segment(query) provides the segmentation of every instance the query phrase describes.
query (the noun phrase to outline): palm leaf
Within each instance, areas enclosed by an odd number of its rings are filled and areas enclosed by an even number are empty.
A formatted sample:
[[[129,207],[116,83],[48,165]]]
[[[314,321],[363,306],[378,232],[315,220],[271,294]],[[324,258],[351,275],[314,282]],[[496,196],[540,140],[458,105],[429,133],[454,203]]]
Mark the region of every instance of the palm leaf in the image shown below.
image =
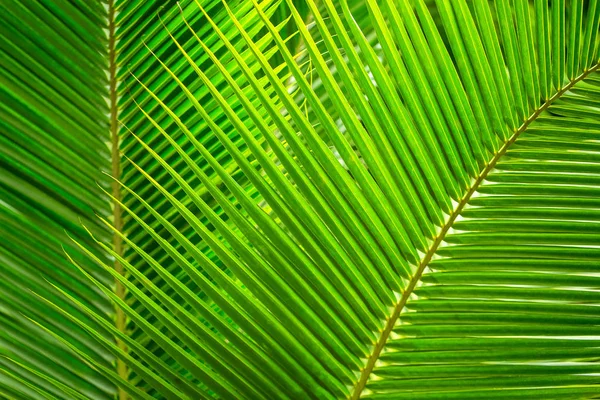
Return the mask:
[[[176,38],[199,64],[206,64],[207,58],[179,15],[179,9],[174,3],[155,14],[157,10],[147,13],[152,28],[145,28],[143,41],[127,38],[139,34],[135,26],[122,21],[121,58],[123,63],[140,57],[146,61],[133,64],[122,74],[133,82],[126,80],[123,84],[121,121],[145,140],[196,190],[206,198],[198,180],[179,154],[174,151],[144,116],[138,107],[149,115],[183,147],[185,153],[203,170],[210,168],[198,153],[190,144],[154,99],[137,83],[137,79],[142,79],[157,93],[172,93],[165,101],[176,110],[186,124],[199,133],[197,139],[206,144],[221,163],[226,164],[232,161],[218,141],[210,135],[206,123],[194,113],[192,104],[184,95],[173,90],[176,85],[145,46],[151,47],[157,56],[169,54],[164,60],[182,80],[193,83],[190,88],[201,102],[205,102],[211,113],[218,113],[219,109],[211,103],[207,91],[193,79],[193,71],[170,38],[166,30]],[[170,178],[169,174],[149,156],[128,131],[124,129],[122,151],[128,157],[124,162],[123,181],[153,205],[196,245],[200,245],[201,240],[179,215],[170,209],[153,186],[146,181],[133,165],[137,164],[143,167],[175,196],[189,205],[184,193]],[[169,259],[169,254],[156,245],[153,239],[143,230],[138,229],[134,220],[125,218],[124,230],[135,229],[130,238],[173,274],[179,278],[194,292],[199,290],[196,284],[187,277],[179,265]],[[222,52],[222,45],[211,29],[207,29],[201,12],[193,2],[181,3],[182,12],[190,26],[200,27],[196,34],[204,38],[215,52]],[[135,324],[129,326],[133,338],[170,364],[179,367],[154,340]],[[180,299],[139,255],[131,250],[126,255],[130,263],[138,268],[158,286],[166,290],[179,301]],[[135,196],[125,193],[124,206],[136,211],[144,218],[152,218]],[[205,6],[214,18],[223,23],[227,15],[218,2],[206,2]],[[222,119],[219,124],[235,143],[241,144],[241,140],[228,122]],[[248,14],[243,22],[257,33],[261,26],[256,15]],[[234,5],[242,16],[252,10],[252,5],[240,1]],[[222,86],[216,68],[207,71],[217,86]],[[159,235],[164,235],[164,230],[159,223],[148,221]],[[144,307],[132,298],[132,307],[138,310]],[[277,13],[279,3],[269,6],[270,13]],[[237,166],[227,167],[229,173],[235,173]],[[127,48],[126,43],[136,43],[137,47]],[[214,173],[208,171],[212,179],[219,179]],[[147,65],[154,65],[154,69],[149,69]],[[239,111],[240,105],[233,105]],[[140,289],[147,291],[143,286],[139,285]],[[156,326],[163,326],[159,320]],[[145,311],[144,316],[152,315]],[[176,249],[182,250],[179,244]],[[246,181],[239,184],[247,185]],[[219,207],[211,204],[214,209]],[[136,381],[136,376],[130,379]]]
[[[27,1],[0,5],[1,24],[0,117],[0,328],[0,391],[10,398],[24,399],[73,398],[70,392],[77,392],[81,398],[106,398],[114,393],[115,387],[29,319],[37,321],[93,359],[100,366],[110,367],[114,358],[80,329],[39,299],[36,294],[50,300],[82,321],[87,321],[102,337],[107,337],[106,331],[88,319],[52,286],[66,287],[69,294],[98,313],[105,320],[109,320],[115,311],[106,298],[65,259],[62,246],[88,271],[105,284],[110,284],[110,278],[71,244],[65,231],[83,243],[100,258],[105,260],[105,255],[81,226],[82,221],[99,237],[109,240],[109,232],[93,216],[94,211],[106,217],[110,212],[108,197],[98,195],[96,182],[105,187],[109,181],[99,172],[109,166],[107,141],[108,137],[105,94],[106,41],[104,32],[106,13],[100,2],[70,2],[48,3]]]
[[[109,194],[102,178],[99,190],[124,214],[122,229],[99,211],[99,222],[87,223],[89,236],[73,234],[66,251],[81,281],[98,288],[128,319],[126,331],[108,322],[103,311],[58,280],[45,285],[51,293],[28,296],[91,339],[128,369],[127,375],[94,360],[87,351],[43,322],[29,323],[133,398],[292,398],[592,398],[598,394],[597,337],[598,193],[598,107],[600,100],[598,37],[600,6],[596,1],[497,0],[493,2],[457,0],[307,1],[220,2],[195,0],[158,8],[150,2],[118,5],[120,32],[117,52],[121,70],[120,104],[122,171]],[[8,396],[45,395],[48,389],[24,376],[25,371],[73,397],[56,376],[11,354],[0,387]],[[105,244],[108,230],[126,250]],[[126,290],[126,298],[114,292],[113,281]],[[115,271],[111,258],[124,269]]]

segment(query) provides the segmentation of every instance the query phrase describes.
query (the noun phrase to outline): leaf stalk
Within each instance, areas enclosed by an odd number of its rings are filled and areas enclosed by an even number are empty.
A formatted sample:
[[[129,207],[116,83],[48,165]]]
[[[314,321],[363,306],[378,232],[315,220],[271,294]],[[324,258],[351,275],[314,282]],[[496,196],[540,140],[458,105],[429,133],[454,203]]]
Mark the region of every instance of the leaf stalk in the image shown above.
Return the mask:
[[[108,46],[109,68],[109,102],[111,150],[111,174],[115,179],[112,183],[113,209],[113,225],[116,230],[122,232],[122,212],[120,204],[121,198],[121,187],[117,181],[120,177],[121,172],[120,159],[120,147],[118,117],[117,71],[116,58],[116,26],[115,19],[116,15],[115,4],[115,0],[108,0]],[[115,326],[122,333],[126,333],[126,315],[120,307],[115,306]],[[122,379],[127,380],[128,374],[127,366],[122,359],[117,359],[116,363],[117,373]],[[120,235],[115,233],[113,236],[113,249],[120,257],[123,253],[123,244]],[[119,281],[115,281],[115,293],[120,299],[124,300],[125,296],[125,288]],[[123,275],[124,271],[123,267],[119,261],[115,258],[114,268],[117,273]],[[118,395],[118,400],[127,400],[127,394],[123,389],[119,388]],[[122,340],[118,339],[116,341],[118,347],[125,352],[128,350],[125,344]]]

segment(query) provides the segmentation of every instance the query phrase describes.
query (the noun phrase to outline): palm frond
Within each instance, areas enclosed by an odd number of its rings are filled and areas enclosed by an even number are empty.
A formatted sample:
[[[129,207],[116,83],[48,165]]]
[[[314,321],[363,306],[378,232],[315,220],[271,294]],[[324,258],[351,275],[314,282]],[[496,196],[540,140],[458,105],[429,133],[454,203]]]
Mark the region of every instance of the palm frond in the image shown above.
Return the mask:
[[[179,38],[171,35],[178,52],[194,71],[194,84],[202,88],[208,100],[201,99],[171,64],[160,62],[178,95],[185,99],[208,130],[200,137],[166,98],[136,75],[140,85],[178,132],[172,135],[150,112],[143,111],[148,128],[188,169],[179,172],[154,144],[136,133],[137,128],[126,123],[149,161],[169,177],[160,182],[143,162],[130,163],[161,200],[156,202],[122,179],[124,187],[146,211],[125,206],[133,221],[172,260],[167,262],[128,240],[131,250],[162,279],[143,282],[148,270],[124,264],[152,296],[130,293],[145,304],[143,312],[127,309],[134,317],[160,320],[170,338],[170,358],[186,347],[211,370],[195,373],[182,364],[182,377],[205,384],[208,395],[237,398],[328,398],[363,395],[381,398],[452,395],[472,373],[482,377],[468,395],[483,396],[487,387],[503,384],[518,396],[592,393],[593,376],[556,385],[550,375],[593,373],[594,362],[567,371],[566,365],[591,345],[586,341],[553,347],[553,358],[527,359],[528,363],[554,361],[527,375],[524,360],[534,352],[515,352],[509,362],[494,366],[494,354],[508,354],[510,341],[489,341],[473,337],[472,365],[450,349],[444,365],[438,352],[402,350],[447,334],[468,349],[472,334],[497,336],[514,326],[514,336],[527,330],[528,319],[537,335],[545,336],[539,325],[553,309],[545,304],[533,317],[524,312],[527,303],[575,294],[559,289],[573,285],[592,288],[580,296],[594,303],[594,277],[566,278],[561,268],[580,257],[596,263],[594,235],[576,231],[571,236],[538,230],[520,231],[536,225],[512,223],[515,218],[547,219],[592,217],[591,210],[572,210],[568,199],[592,196],[593,188],[565,187],[572,175],[536,172],[534,167],[578,160],[591,169],[591,138],[571,149],[565,139],[555,150],[553,140],[536,134],[537,126],[563,126],[560,120],[593,118],[593,111],[583,112],[593,97],[576,95],[580,103],[563,106],[578,88],[593,85],[598,23],[595,3],[569,6],[497,2],[496,8],[484,2],[436,2],[434,18],[425,2],[365,2],[373,33],[365,33],[346,2],[323,1],[321,6],[307,1],[313,23],[310,30],[291,2],[287,2],[312,69],[309,77],[266,10],[255,2],[251,8],[267,30],[252,31],[235,11],[224,4],[229,17],[222,23],[201,6],[212,36],[198,35],[184,12],[182,17],[205,60],[200,64]],[[218,309],[220,329],[209,323],[214,340],[193,328],[191,316],[214,319]],[[447,311],[469,298],[489,307],[486,312]],[[574,195],[553,196],[544,207],[518,207],[522,197],[531,203],[553,190]],[[594,318],[589,316],[580,329],[561,325],[555,331],[584,337]],[[202,293],[198,298],[217,309],[201,308],[182,282],[193,280]],[[218,140],[228,158],[225,163],[204,140]],[[161,210],[168,209],[185,221],[186,231]],[[186,144],[199,153],[201,165],[185,149]],[[221,121],[226,121],[240,139],[231,138]],[[211,39],[228,51],[222,60]],[[552,113],[565,108],[574,113],[558,118]],[[200,181],[201,194],[190,183],[188,175]],[[270,54],[285,62],[280,66],[269,61]],[[291,81],[303,101],[288,90]],[[577,200],[575,204],[592,208],[594,203]],[[194,337],[206,344],[193,350]],[[425,378],[448,386],[426,385]],[[545,258],[559,261],[552,269]],[[410,312],[420,306],[427,312]]]
[[[236,1],[191,0],[159,7],[151,2],[118,3],[122,176],[113,177],[123,196],[107,192],[106,178],[99,179],[102,198],[121,208],[125,224],[119,230],[100,209],[98,221],[86,222],[88,236],[75,229],[66,251],[79,280],[128,316],[126,332],[111,324],[106,311],[61,281],[45,283],[46,292],[27,295],[52,317],[21,319],[86,366],[135,398],[321,399],[560,398],[592,398],[598,394],[597,330],[599,235],[598,109],[600,102],[598,38],[600,7],[597,0],[525,1],[326,0]],[[0,392],[13,397],[60,395],[67,398],[86,394],[18,354],[11,354],[0,366]],[[48,325],[60,315],[59,321],[93,342],[108,362],[96,363],[91,352]],[[115,358],[130,369],[127,377],[116,372],[110,363]],[[106,243],[111,234],[128,250],[123,254]],[[126,289],[126,299],[114,293],[114,281]],[[18,333],[0,334],[0,339],[14,340]],[[124,275],[114,269],[113,261],[122,266]],[[45,386],[28,379],[41,376]]]
[[[166,161],[171,168],[179,173],[198,195],[209,198],[187,163],[156,130],[155,125],[172,135],[172,140],[180,145],[184,156],[192,160],[192,164],[206,171],[219,186],[219,176],[210,171],[206,162],[160,106],[136,81],[142,80],[178,113],[179,118],[196,133],[195,138],[206,145],[232,176],[238,169],[220,143],[212,136],[206,123],[194,113],[193,105],[184,94],[174,90],[175,83],[155,59],[159,55],[181,80],[190,83],[189,89],[199,101],[204,103],[211,114],[218,115],[219,109],[210,99],[206,88],[194,80],[194,72],[169,36],[173,37],[199,65],[206,65],[207,56],[203,52],[186,24],[195,28],[194,34],[204,39],[214,52],[225,55],[223,62],[228,62],[224,47],[206,23],[200,9],[192,2],[184,2],[178,6],[173,2],[158,11],[156,5],[142,11],[129,4],[120,11],[120,62],[129,66],[121,71],[123,77],[120,120],[140,138],[149,143]],[[176,197],[188,205],[192,204],[185,192],[172,181],[168,172],[149,155],[127,130],[123,130],[121,151],[128,158],[123,161],[124,172],[121,180],[155,207],[193,243],[203,249],[201,240],[191,227],[164,200],[153,186],[147,182],[134,166],[142,167]],[[130,238],[192,291],[198,292],[199,288],[170,257],[169,253],[157,246],[151,236],[139,228],[135,220],[126,218],[124,228]],[[156,285],[165,290],[177,300],[182,300],[147,263],[145,259],[131,249],[125,256],[131,264],[138,268]],[[131,337],[168,363],[180,368],[155,340],[132,322],[129,327]],[[162,235],[166,233],[159,223],[151,220],[152,216],[135,196],[125,192],[123,206],[135,211]],[[262,29],[251,4],[236,1],[232,6],[255,35]],[[227,14],[218,1],[203,2],[207,12],[222,25],[227,27]],[[229,122],[222,117],[216,116],[219,125],[238,146],[244,144]],[[216,68],[205,71],[215,85],[225,89],[224,95],[228,95],[225,85]],[[145,317],[152,315],[133,297],[130,304]],[[277,14],[282,3],[264,2],[270,14]],[[141,31],[129,19],[139,21],[139,15],[145,15],[147,27]],[[132,279],[145,294],[149,290]],[[248,186],[249,182],[242,177],[238,184]],[[209,205],[221,215],[218,204]],[[260,199],[256,191],[252,195],[258,203]],[[267,37],[260,46],[264,48],[268,43]],[[242,106],[233,104],[234,109],[240,111]],[[283,28],[288,21],[282,21],[278,24]],[[177,250],[185,252],[185,248],[177,245]],[[138,378],[133,375],[130,381],[137,382]],[[152,123],[144,117],[145,113],[152,119]],[[162,327],[162,322],[156,321],[157,327]]]
[[[108,299],[65,258],[62,246],[88,271],[104,284],[110,286],[110,276],[85,257],[68,239],[67,231],[104,261],[106,256],[81,227],[82,222],[99,237],[108,240],[110,232],[93,217],[94,212],[106,216],[110,214],[109,197],[101,196],[96,183],[105,186],[110,182],[99,171],[109,168],[106,93],[106,36],[104,32],[106,13],[101,3],[76,1],[56,3],[25,1],[0,4],[0,97],[0,269],[0,391],[12,398],[24,399],[73,398],[72,393],[77,392],[80,398],[106,398],[114,393],[114,386],[100,374],[79,360],[77,356],[30,320],[35,320],[94,360],[100,366],[111,367],[113,360],[98,343],[36,296],[42,296],[93,327],[100,336],[108,337],[106,331],[89,319],[55,289],[54,285],[66,288],[70,295],[92,309],[106,321],[115,313]]]

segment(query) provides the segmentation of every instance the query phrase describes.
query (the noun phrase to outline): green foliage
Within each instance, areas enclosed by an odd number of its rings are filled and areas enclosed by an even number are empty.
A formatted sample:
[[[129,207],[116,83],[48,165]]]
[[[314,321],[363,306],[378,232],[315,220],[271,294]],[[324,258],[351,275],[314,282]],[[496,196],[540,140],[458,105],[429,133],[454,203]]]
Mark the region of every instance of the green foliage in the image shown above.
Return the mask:
[[[108,198],[99,194],[97,183],[105,187],[109,180],[100,173],[110,167],[106,100],[106,41],[103,29],[106,23],[106,12],[99,2],[52,2],[20,1],[0,3],[0,363],[0,393],[12,399],[41,399],[46,395],[73,398],[64,394],[76,391],[85,398],[107,398],[115,391],[112,384],[80,360],[30,319],[43,325],[67,340],[94,360],[97,365],[110,368],[114,359],[94,340],[37,296],[42,296],[93,327],[101,336],[107,333],[63,297],[52,285],[62,287],[105,319],[113,313],[113,308],[104,296],[65,258],[63,248],[84,268],[105,284],[110,285],[110,276],[100,269],[75,246],[65,231],[103,258],[81,224],[83,223],[101,239],[110,241],[110,234],[94,216],[94,212],[107,217],[110,213]],[[43,380],[39,373],[52,377],[58,384]]]
[[[101,103],[104,67],[103,8],[75,2],[56,2],[45,29],[33,29],[42,8],[10,6],[11,15],[33,28],[18,33],[37,46],[53,46],[61,52],[36,53],[41,62],[33,64],[16,44],[18,24],[0,33],[11,40],[0,47],[13,61],[1,62],[3,103],[0,166],[9,173],[0,176],[2,232],[0,275],[0,352],[0,394],[10,398],[107,398],[118,390],[136,399],[310,399],[593,398],[598,395],[598,324],[600,245],[600,117],[599,37],[599,1],[335,0],[230,1],[190,0],[181,2],[116,2],[120,148],[120,199],[108,192],[108,178],[97,173],[111,168],[102,141],[108,141]],[[128,323],[124,332],[113,325],[111,306],[125,312]],[[122,206],[124,226],[114,229],[109,204]],[[122,241],[126,250],[122,255],[110,245],[110,234]],[[127,374],[116,373],[115,358],[127,365]],[[127,289],[124,299],[115,294],[115,282]],[[78,167],[70,174],[57,168],[64,163]],[[114,260],[126,270],[123,276],[114,269]],[[86,84],[65,89],[76,78]],[[62,242],[67,258],[56,256]],[[61,56],[72,62],[50,63]]]

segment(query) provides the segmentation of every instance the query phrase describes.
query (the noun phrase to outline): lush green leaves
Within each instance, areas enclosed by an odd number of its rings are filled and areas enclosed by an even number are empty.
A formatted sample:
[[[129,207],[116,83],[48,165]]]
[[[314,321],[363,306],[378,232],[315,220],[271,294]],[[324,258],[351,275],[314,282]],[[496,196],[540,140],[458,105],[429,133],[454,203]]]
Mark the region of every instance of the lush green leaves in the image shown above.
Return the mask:
[[[530,200],[535,190],[565,192],[563,175],[531,173],[531,158],[543,163],[543,155],[560,154],[564,162],[574,157],[564,145],[552,152],[531,145],[522,151],[517,137],[533,137],[546,118],[544,100],[562,99],[564,86],[594,63],[597,25],[595,6],[553,9],[540,2],[531,9],[521,2],[505,3],[437,2],[435,20],[424,2],[365,2],[376,39],[368,39],[344,2],[325,1],[319,6],[307,1],[314,24],[307,30],[300,14],[290,9],[310,61],[311,72],[308,76],[267,14],[255,8],[268,36],[257,35],[245,27],[241,16],[230,12],[227,20],[235,31],[211,18],[211,29],[232,58],[221,59],[207,37],[195,36],[210,63],[205,67],[175,38],[179,52],[190,65],[208,100],[201,100],[172,65],[160,63],[199,117],[211,131],[201,139],[157,91],[136,76],[145,90],[188,141],[180,142],[147,111],[143,115],[201,184],[201,192],[148,141],[136,134],[148,157],[170,177],[162,184],[144,164],[132,163],[167,203],[154,204],[125,181],[126,188],[148,211],[128,208],[130,214],[179,267],[170,271],[162,266],[174,265],[139,249],[135,252],[172,284],[148,298],[147,313],[162,321],[160,305],[168,306],[169,296],[183,299],[188,275],[223,314],[228,324],[216,331],[229,339],[239,328],[243,342],[256,341],[261,359],[233,362],[236,345],[219,350],[229,354],[212,363],[213,379],[224,378],[232,386],[225,396],[272,397],[276,388],[255,383],[249,392],[243,377],[261,371],[266,358],[281,396],[330,398],[360,393],[365,382],[369,396],[413,395],[411,388],[394,378],[418,374],[431,354],[429,379],[442,379],[446,367],[429,352],[411,364],[409,353],[387,351],[370,356],[373,344],[386,349],[389,306],[408,311],[435,295],[443,296],[448,289],[477,300],[488,289],[493,301],[511,299],[511,286],[477,284],[484,274],[459,275],[440,289],[434,267],[447,258],[486,257],[511,250],[510,260],[550,257],[564,259],[596,257],[594,235],[576,232],[558,237],[571,246],[561,257],[559,248],[539,245],[560,239],[549,232],[504,233],[501,218],[594,218],[590,209],[557,209],[550,204],[540,209],[509,204],[473,208],[463,202],[485,201],[479,192],[513,190]],[[429,313],[407,313],[392,318],[390,348],[403,345],[404,329],[418,329],[416,317],[429,321]],[[455,231],[478,211],[478,220],[491,221],[490,233],[460,234]],[[201,240],[199,248],[160,208],[169,204]],[[164,319],[163,325],[185,348],[190,346],[171,323],[185,323],[186,315],[173,312],[174,322]],[[516,395],[532,396],[526,377],[519,381],[503,381]],[[522,290],[530,299],[562,293],[539,282],[540,289]],[[226,164],[203,140],[216,137],[230,158]],[[439,318],[456,318],[442,311],[432,314],[432,336],[446,330]],[[590,39],[581,47],[581,34],[554,33],[564,23],[573,31],[589,29]],[[544,277],[532,262],[531,268],[521,267],[526,282]],[[583,350],[553,348],[554,353],[566,361]],[[198,151],[206,170],[185,152],[184,142]],[[243,141],[236,142],[220,124],[222,115]],[[560,364],[553,370],[546,366],[540,381],[549,387],[548,373],[565,373]],[[554,51],[534,35],[556,37]],[[494,376],[519,375],[504,364]],[[510,165],[520,165],[521,174],[499,172]],[[205,361],[200,351],[221,349],[209,344],[192,352]],[[506,321],[527,320],[527,315],[514,312]],[[203,319],[209,313],[196,307],[188,312]],[[303,103],[290,93],[290,83],[299,89]],[[588,163],[596,159],[592,151],[577,158]],[[577,335],[575,326],[561,327],[563,334]],[[269,61],[270,54],[286,63],[281,68]],[[167,242],[149,227],[168,231]],[[505,329],[498,316],[496,323],[482,329]],[[409,380],[427,395],[431,387]],[[197,264],[209,280],[192,272]],[[585,385],[571,394],[592,393]],[[469,370],[463,361],[454,375]],[[153,215],[152,223],[142,222],[147,212]],[[460,325],[446,334],[460,336]],[[573,111],[582,119],[584,105]],[[593,190],[585,186],[581,191],[592,197]],[[326,89],[326,99],[317,94],[320,87]],[[188,379],[207,380],[192,372]],[[580,105],[594,100],[579,96]],[[553,117],[546,125],[564,123]],[[528,324],[511,322],[524,331]],[[394,298],[408,288],[401,301]],[[493,318],[492,310],[479,316]],[[579,60],[586,50],[586,65]],[[366,365],[360,380],[355,375]],[[569,22],[561,22],[566,9]],[[232,298],[217,294],[224,289]],[[592,302],[595,291],[585,297]],[[522,248],[507,247],[522,242]]]
[[[77,392],[80,398],[108,398],[115,390],[107,380],[83,363],[50,335],[29,320],[37,321],[93,359],[97,365],[111,368],[112,358],[98,343],[35,295],[42,296],[93,327],[101,337],[107,333],[65,299],[52,285],[63,287],[74,297],[95,311],[104,320],[109,320],[114,311],[105,297],[65,258],[63,248],[87,270],[105,284],[110,285],[109,277],[70,242],[65,230],[103,259],[103,254],[82,227],[82,222],[99,237],[108,240],[108,233],[94,216],[94,211],[105,216],[111,212],[108,197],[98,195],[97,182],[104,187],[108,181],[100,172],[109,168],[106,93],[106,36],[103,30],[106,24],[106,13],[101,2],[70,1],[52,2],[20,1],[0,4],[0,238],[0,392],[10,398],[22,399],[75,398],[72,393]]]
[[[471,198],[436,253],[439,257],[430,262],[412,301],[406,303],[406,312],[402,314],[367,388],[369,398],[493,398],[498,387],[507,388],[506,396],[530,398],[586,397],[597,392],[597,328],[598,278],[596,270],[600,256],[598,252],[598,179],[593,173],[598,164],[597,148],[598,122],[595,112],[590,106],[600,95],[600,82],[595,73],[576,85],[526,129],[495,166]],[[576,106],[574,102],[585,102],[588,106]]]
[[[73,235],[66,251],[86,289],[93,285],[129,318],[126,332],[118,331],[90,299],[57,280],[32,299],[93,340],[100,349],[128,365],[130,374],[120,377],[109,365],[95,363],[89,351],[39,321],[60,344],[134,398],[328,399],[339,398],[590,398],[598,393],[597,365],[598,245],[598,115],[600,80],[596,75],[600,6],[597,1],[499,0],[495,1],[347,0],[268,1],[188,1],[159,8],[151,2],[118,3],[121,145],[123,174],[116,178],[124,197],[102,196],[123,207],[124,230],[114,229],[104,213],[88,227],[90,236]],[[43,394],[47,387],[31,383],[21,374],[32,369],[21,361],[7,361],[19,370],[5,368],[0,390]],[[121,239],[128,250],[121,255],[105,243],[107,230]],[[55,375],[43,381],[75,399]],[[113,279],[128,289],[124,300],[113,292]],[[124,266],[124,277],[113,269],[112,258]],[[127,352],[114,345],[111,336],[126,344]],[[0,336],[14,341],[16,332]],[[94,275],[90,261],[102,272]]]

